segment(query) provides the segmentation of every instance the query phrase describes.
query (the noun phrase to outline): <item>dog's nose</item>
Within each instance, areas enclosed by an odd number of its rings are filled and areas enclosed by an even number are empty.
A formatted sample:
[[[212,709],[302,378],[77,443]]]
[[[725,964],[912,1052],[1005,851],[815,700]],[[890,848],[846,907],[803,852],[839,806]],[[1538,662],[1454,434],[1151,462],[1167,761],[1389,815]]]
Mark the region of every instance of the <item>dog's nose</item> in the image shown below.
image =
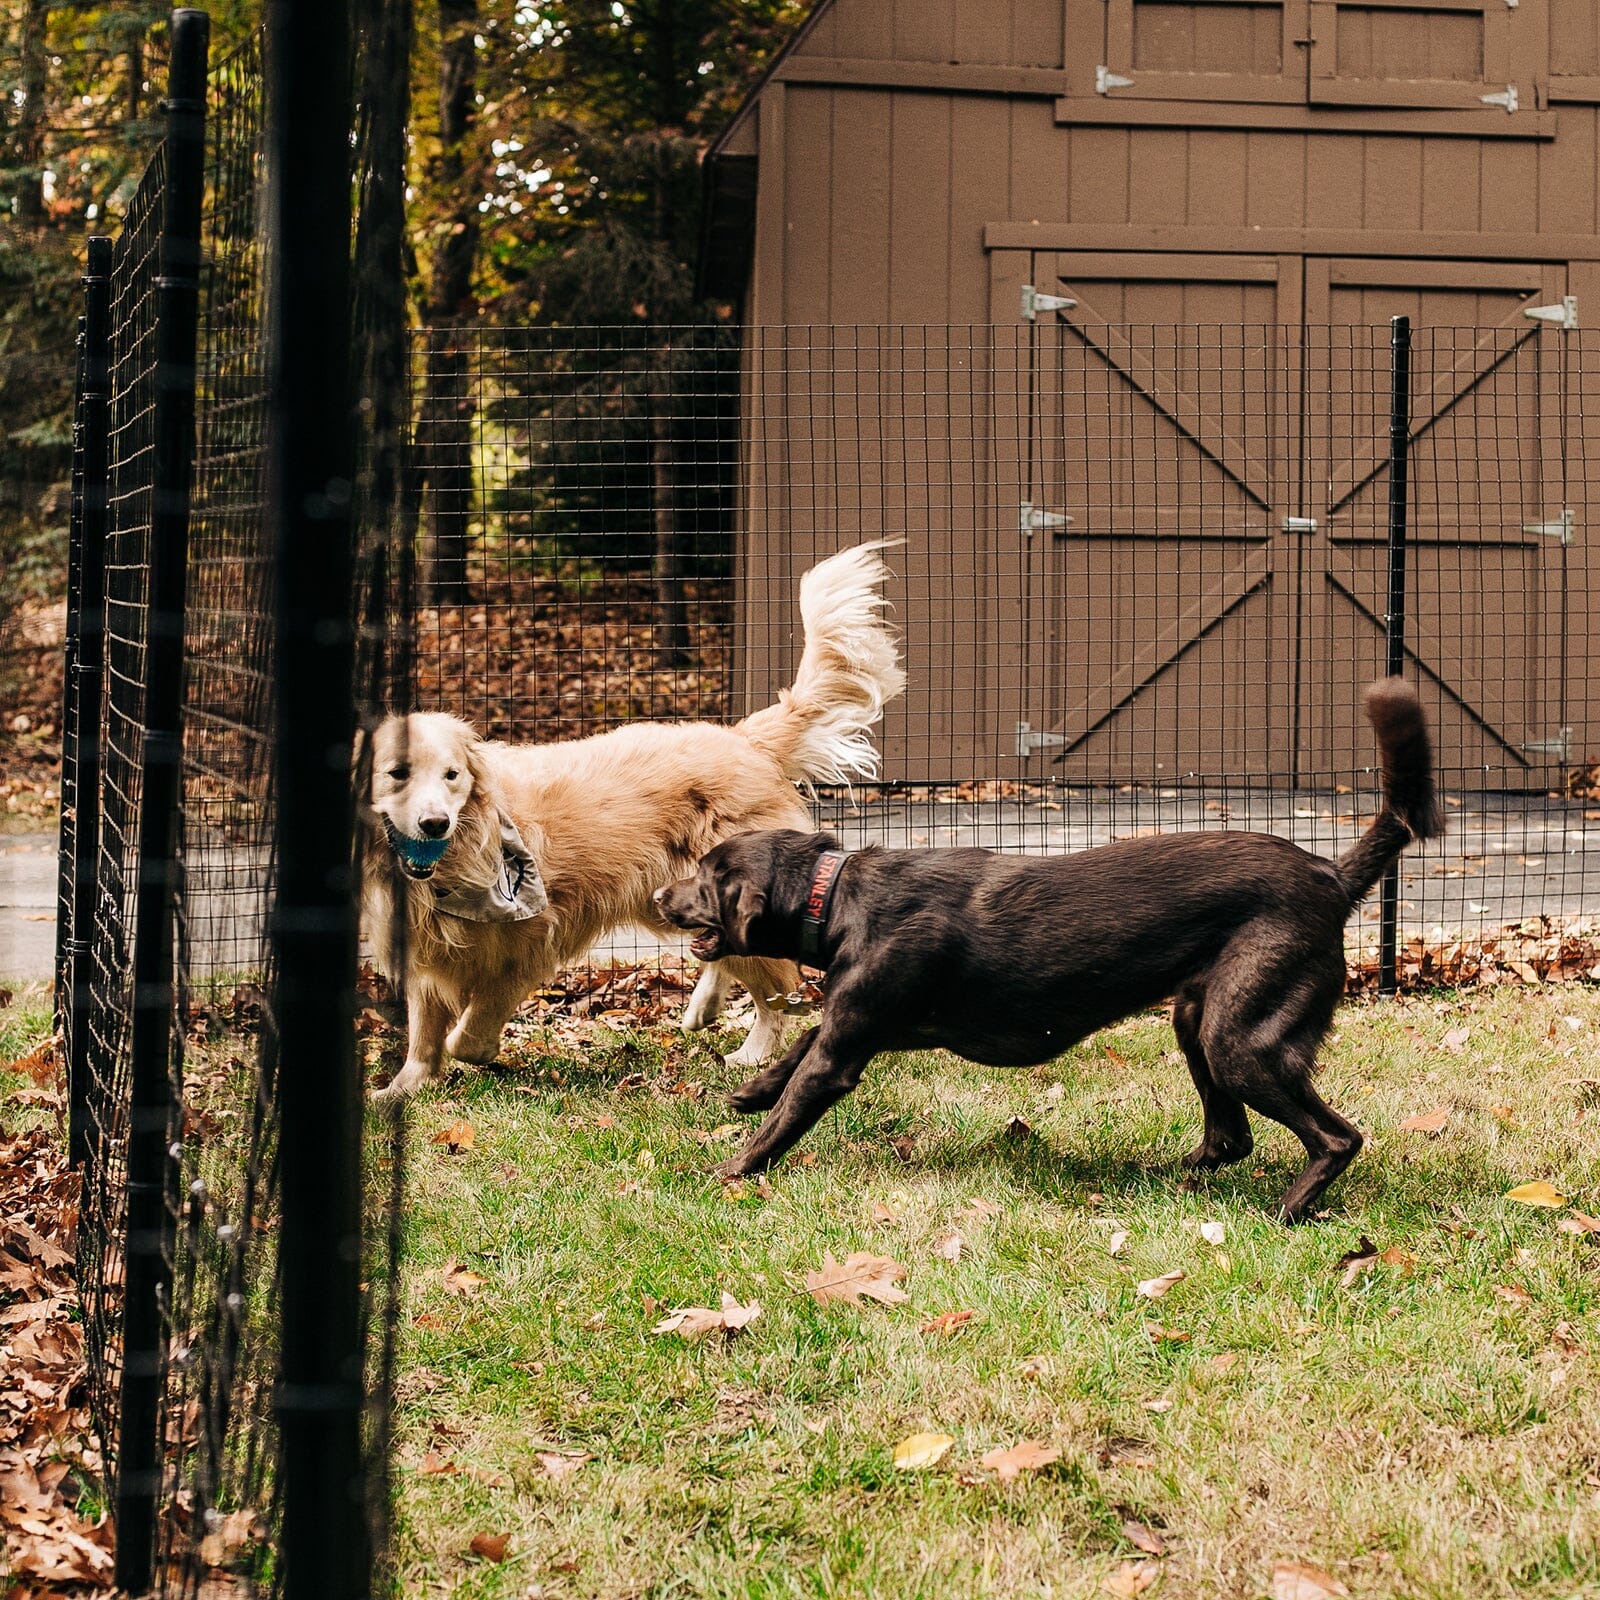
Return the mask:
[[[449,818],[442,816],[427,816],[418,819],[418,827],[425,838],[436,839],[446,836],[449,826]]]

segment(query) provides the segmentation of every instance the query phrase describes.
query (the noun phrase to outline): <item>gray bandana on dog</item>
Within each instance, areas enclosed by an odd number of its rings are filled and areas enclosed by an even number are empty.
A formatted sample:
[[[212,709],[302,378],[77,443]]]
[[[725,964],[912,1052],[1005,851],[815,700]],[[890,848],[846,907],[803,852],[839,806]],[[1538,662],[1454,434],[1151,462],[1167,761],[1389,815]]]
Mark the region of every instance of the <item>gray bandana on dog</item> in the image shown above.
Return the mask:
[[[488,923],[524,921],[539,916],[548,908],[548,898],[536,864],[511,820],[502,813],[498,816],[501,852],[498,871],[493,881],[483,885],[460,885],[435,890],[435,908],[442,913],[466,920]]]

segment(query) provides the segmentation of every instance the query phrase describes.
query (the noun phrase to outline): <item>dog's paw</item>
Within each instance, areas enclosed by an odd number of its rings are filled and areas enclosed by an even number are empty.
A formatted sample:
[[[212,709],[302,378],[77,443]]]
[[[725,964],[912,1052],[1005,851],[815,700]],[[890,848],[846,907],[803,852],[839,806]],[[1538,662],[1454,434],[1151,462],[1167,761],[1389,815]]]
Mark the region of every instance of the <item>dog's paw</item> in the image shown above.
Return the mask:
[[[697,991],[691,998],[682,1015],[680,1022],[681,1030],[687,1032],[697,1032],[708,1028],[717,1021],[721,1013],[720,1000],[714,995],[703,997]]]
[[[778,1054],[777,1050],[764,1050],[758,1045],[752,1046],[753,1037],[746,1040],[739,1048],[723,1057],[725,1064],[732,1069],[746,1071],[766,1065]]]
[[[433,1075],[433,1071],[426,1063],[407,1061],[385,1087],[369,1092],[369,1101],[376,1104],[397,1101],[407,1097],[428,1082]]]
[[[446,1038],[445,1047],[448,1054],[457,1060],[474,1065],[486,1066],[492,1064],[498,1057],[501,1042],[498,1034],[491,1040],[476,1038],[465,1031],[459,1023]]]
[[[764,1083],[758,1078],[739,1086],[730,1092],[728,1104],[735,1113],[747,1114],[768,1111],[776,1104],[782,1093],[782,1085],[775,1087]]]

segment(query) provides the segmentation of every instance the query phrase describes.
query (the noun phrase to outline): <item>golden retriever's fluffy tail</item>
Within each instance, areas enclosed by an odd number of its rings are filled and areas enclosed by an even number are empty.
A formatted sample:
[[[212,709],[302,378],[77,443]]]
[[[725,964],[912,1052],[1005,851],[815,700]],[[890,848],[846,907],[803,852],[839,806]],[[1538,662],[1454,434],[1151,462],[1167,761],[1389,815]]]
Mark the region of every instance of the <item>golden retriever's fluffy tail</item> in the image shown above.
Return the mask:
[[[881,614],[886,603],[880,588],[888,573],[880,552],[901,540],[876,540],[849,548],[813,567],[800,581],[800,607],[806,638],[793,686],[780,694],[778,703],[746,718],[737,728],[753,746],[775,758],[791,781],[802,784],[843,783],[877,776],[880,756],[869,734],[885,707],[906,686],[895,641]]]

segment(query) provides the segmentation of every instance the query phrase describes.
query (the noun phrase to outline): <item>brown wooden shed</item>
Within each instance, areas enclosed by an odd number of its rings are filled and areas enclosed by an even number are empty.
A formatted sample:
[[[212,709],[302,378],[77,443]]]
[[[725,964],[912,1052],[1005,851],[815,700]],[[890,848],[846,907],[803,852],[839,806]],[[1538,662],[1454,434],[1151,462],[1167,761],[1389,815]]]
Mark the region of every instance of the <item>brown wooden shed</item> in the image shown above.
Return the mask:
[[[913,688],[885,730],[891,776],[920,779],[1030,776],[1328,782],[1371,761],[1356,693],[1382,664],[1388,318],[1406,312],[1417,326],[1410,642],[1452,781],[1490,788],[1552,788],[1564,763],[1600,745],[1586,690],[1592,619],[1586,493],[1600,402],[1585,396],[1582,320],[1600,302],[1600,7],[1592,0],[822,0],[710,152],[704,284],[742,303],[745,326],[741,616],[746,694],[760,700],[794,664],[793,582],[815,555],[879,530],[908,537],[897,595]]]

